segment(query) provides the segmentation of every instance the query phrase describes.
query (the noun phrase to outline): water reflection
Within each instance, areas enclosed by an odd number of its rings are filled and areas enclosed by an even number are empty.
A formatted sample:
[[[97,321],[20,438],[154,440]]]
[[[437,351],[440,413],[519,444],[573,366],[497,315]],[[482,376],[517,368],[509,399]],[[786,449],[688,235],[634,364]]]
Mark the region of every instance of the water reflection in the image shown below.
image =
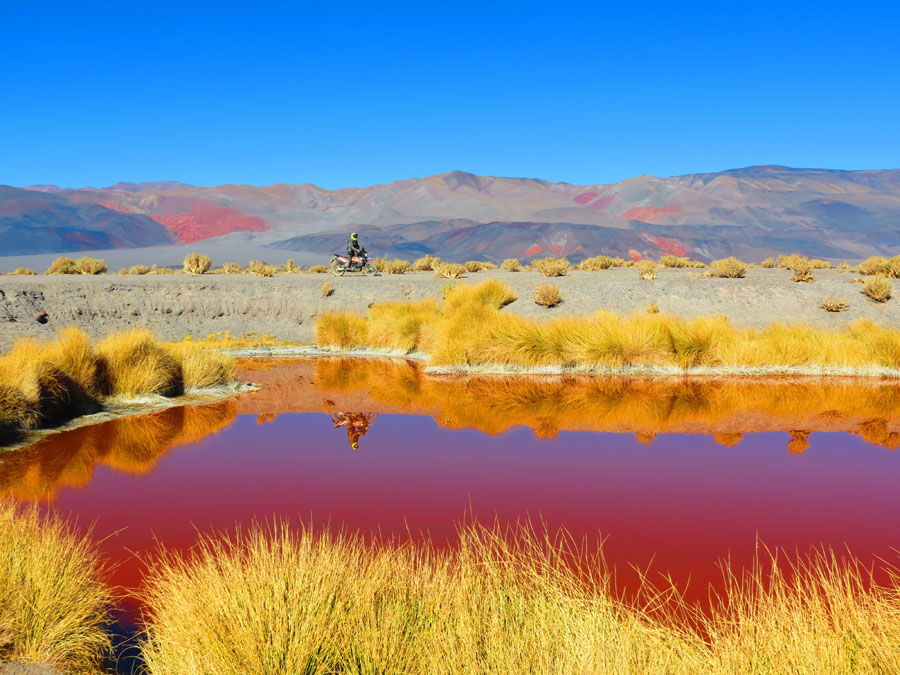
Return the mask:
[[[130,474],[145,474],[152,470],[158,459],[171,449],[196,442],[227,427],[236,417],[236,403],[227,399],[216,403],[172,408],[149,414],[121,418],[56,434],[24,449],[4,454],[0,463],[0,493],[10,493],[16,498],[26,500],[53,500],[62,487],[82,488],[89,483],[97,465],[103,465]]]
[[[345,427],[347,432],[347,436],[351,449],[356,450],[359,448],[359,441],[360,437],[366,434],[370,427],[372,422],[377,419],[378,413],[348,412],[332,412],[332,422],[335,429]]]

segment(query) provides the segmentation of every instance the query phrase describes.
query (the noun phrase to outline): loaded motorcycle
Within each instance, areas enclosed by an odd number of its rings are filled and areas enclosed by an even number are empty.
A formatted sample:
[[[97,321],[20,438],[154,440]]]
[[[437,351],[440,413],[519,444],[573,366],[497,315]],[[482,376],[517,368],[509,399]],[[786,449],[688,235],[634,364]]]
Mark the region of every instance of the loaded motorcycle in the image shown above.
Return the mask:
[[[368,256],[364,253],[354,256],[349,256],[345,254],[336,253],[332,256],[330,264],[331,270],[336,276],[341,276],[346,272],[360,272],[364,274],[373,274],[377,273],[377,265],[373,262],[369,261]]]

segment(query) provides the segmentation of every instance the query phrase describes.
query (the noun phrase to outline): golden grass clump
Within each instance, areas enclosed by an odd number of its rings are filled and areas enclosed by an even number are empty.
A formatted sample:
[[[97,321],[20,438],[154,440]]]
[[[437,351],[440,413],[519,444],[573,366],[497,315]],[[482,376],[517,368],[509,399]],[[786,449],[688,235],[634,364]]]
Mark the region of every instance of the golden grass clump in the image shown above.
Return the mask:
[[[367,325],[367,336],[368,344],[376,348],[398,351],[406,354],[418,351],[428,351],[433,345],[440,313],[437,303],[432,300],[425,300],[418,302],[383,302],[374,304],[370,309]]]
[[[830,297],[823,297],[818,306],[828,312],[834,312],[834,313],[846,311],[849,309],[849,303],[840,298]]]
[[[174,274],[174,269],[167,267],[159,267],[155,264],[153,264],[150,269],[149,274]]]
[[[145,265],[140,264],[132,266],[128,270],[128,274],[133,275],[144,275],[150,273],[150,268]]]
[[[693,261],[688,257],[681,257],[673,255],[665,255],[660,258],[659,263],[662,267],[671,268],[684,268],[693,266]]]
[[[295,263],[293,259],[288,259],[285,263],[278,266],[278,268],[281,272],[288,273],[296,273],[300,271],[299,267],[295,266]]]
[[[306,271],[306,273],[315,274],[323,274],[329,272],[329,268],[323,264],[315,265],[309,267]]]
[[[543,277],[555,277],[566,276],[570,266],[569,261],[565,258],[554,258],[548,257],[543,259],[537,259],[532,262],[532,266],[540,272]]]
[[[321,287],[321,293],[323,298],[327,298],[333,294],[333,288],[329,282],[324,282]]]
[[[442,263],[434,268],[434,272],[435,276],[448,279],[456,279],[461,278],[463,274],[467,271],[465,266],[457,263]]]
[[[44,273],[48,275],[59,274],[76,274],[80,273],[75,260],[69,257],[60,257],[55,259]]]
[[[747,267],[745,263],[732,256],[727,258],[713,261],[710,265],[713,269],[717,277],[726,278],[741,278],[745,276]]]
[[[864,280],[862,287],[863,293],[875,302],[883,303],[891,298],[893,288],[891,282],[883,276],[880,275]]]
[[[463,264],[467,272],[472,273],[476,273],[484,270],[489,268],[488,263],[481,261],[470,260]]]
[[[815,280],[815,278],[812,274],[813,268],[809,260],[803,258],[799,258],[796,260],[791,262],[789,269],[793,269],[794,273],[791,278],[794,282],[811,282]]]
[[[181,364],[169,351],[158,342],[149,330],[136,328],[129,331],[108,336],[96,343],[95,352],[103,364],[108,384],[108,394],[115,396],[135,396],[143,394],[156,394],[166,396],[179,395],[183,390],[184,383]]]
[[[409,271],[411,264],[409,261],[401,259],[395,259],[395,260],[387,262],[385,269],[391,274],[403,274]],[[379,272],[384,270],[378,269]]]
[[[767,268],[776,268],[776,261],[774,257],[770,257],[763,260],[760,267]]]
[[[253,271],[256,276],[267,278],[275,276],[278,270],[274,265],[264,264],[259,266]]]
[[[229,355],[221,353],[204,345],[194,344],[188,341],[164,346],[165,351],[177,361],[181,376],[181,381],[184,388],[208,388],[227,384],[236,381],[236,367],[234,359]]]
[[[36,274],[35,271],[29,268],[21,267],[17,267],[12,274],[17,275],[24,275],[28,276]]]
[[[658,268],[657,264],[650,260],[642,260],[637,262],[635,266],[641,279],[646,280],[657,279]]]
[[[499,280],[491,279],[475,285],[457,284],[450,284],[443,296],[448,310],[465,310],[472,307],[488,306],[497,310],[517,300],[517,294]]]
[[[81,535],[55,515],[42,516],[37,508],[18,508],[7,500],[0,503],[0,662],[29,663],[46,663],[62,672],[98,672],[101,659],[111,651],[110,639],[105,627],[110,619],[108,613],[112,598],[105,580],[106,572],[89,535]]]
[[[660,311],[659,307],[655,301],[651,301],[648,305],[646,310],[648,314],[658,314]]]
[[[228,274],[235,274],[242,273],[243,269],[238,263],[230,262],[225,262],[222,267],[223,273]]]
[[[190,274],[204,274],[211,268],[211,259],[207,256],[198,254],[197,252],[193,252],[185,257],[183,263],[184,272]]]
[[[503,260],[501,264],[501,268],[508,272],[520,272],[522,267],[519,259],[515,258],[508,258]]]
[[[614,266],[614,259],[608,256],[600,255],[587,258],[577,265],[574,269],[588,271],[596,271],[607,270]]]
[[[866,259],[860,263],[857,269],[860,274],[870,276],[878,274],[886,274],[890,266],[890,262],[887,258],[880,256],[873,256]]]
[[[368,335],[368,326],[365,318],[349,312],[329,312],[320,317],[316,323],[316,341],[318,345],[341,349],[349,349],[367,345]]]
[[[562,301],[562,298],[559,286],[554,284],[540,284],[535,289],[533,297],[535,303],[548,309],[554,307]]]
[[[88,275],[94,275],[105,274],[108,269],[105,260],[87,257],[82,257],[75,261],[75,265],[78,273]]]
[[[420,271],[434,271],[444,262],[438,257],[433,256],[429,254],[427,254],[417,259],[413,262],[413,270],[417,272]]]

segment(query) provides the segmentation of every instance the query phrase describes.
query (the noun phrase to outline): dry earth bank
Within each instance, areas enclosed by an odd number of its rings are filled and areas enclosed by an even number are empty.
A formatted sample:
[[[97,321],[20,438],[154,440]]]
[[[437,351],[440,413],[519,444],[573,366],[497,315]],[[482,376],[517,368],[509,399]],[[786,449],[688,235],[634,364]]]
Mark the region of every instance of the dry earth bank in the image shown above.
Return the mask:
[[[7,350],[17,337],[52,338],[58,329],[72,325],[82,327],[93,339],[134,325],[148,326],[162,340],[177,340],[189,333],[198,338],[226,330],[237,336],[247,332],[268,333],[280,339],[312,343],[316,317],[327,311],[348,310],[363,313],[371,303],[386,300],[440,299],[441,286],[451,283],[428,272],[415,274],[335,277],[329,274],[294,274],[263,278],[250,275],[54,276],[0,276],[0,350]],[[807,323],[819,328],[837,328],[864,316],[886,327],[900,328],[900,312],[896,298],[880,305],[863,296],[857,275],[844,270],[818,270],[812,283],[793,283],[789,269],[751,269],[743,279],[700,278],[697,269],[660,269],[658,279],[644,281],[629,267],[596,272],[576,271],[551,280],[560,287],[563,302],[548,311],[531,300],[535,287],[546,280],[535,271],[511,273],[500,270],[465,275],[462,283],[474,283],[491,278],[501,279],[520,297],[503,311],[528,317],[579,316],[604,308],[623,314],[645,310],[652,301],[663,311],[687,318],[724,313],[735,325],[761,327],[773,322]],[[841,298],[850,303],[847,311],[829,314],[818,306],[825,296]],[[328,280],[334,293],[324,298],[320,287]]]

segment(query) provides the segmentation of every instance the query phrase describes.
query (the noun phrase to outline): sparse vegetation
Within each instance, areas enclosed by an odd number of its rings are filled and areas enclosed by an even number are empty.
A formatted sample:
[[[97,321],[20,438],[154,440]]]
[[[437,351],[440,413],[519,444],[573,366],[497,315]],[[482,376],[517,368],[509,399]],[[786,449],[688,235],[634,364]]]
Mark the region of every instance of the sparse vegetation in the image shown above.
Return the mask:
[[[211,268],[211,259],[207,256],[194,252],[185,257],[183,264],[184,273],[203,275]]]
[[[656,302],[652,301],[647,305],[647,314],[659,314],[660,310]]]
[[[843,299],[831,297],[825,297],[820,301],[819,306],[826,311],[835,313],[849,310],[849,304]]]
[[[105,274],[108,269],[105,260],[87,257],[82,257],[75,261],[75,266],[78,273],[86,275],[94,275]]]
[[[144,275],[150,273],[150,268],[145,265],[138,264],[133,266],[128,269],[128,274],[133,275]]]
[[[791,278],[794,282],[811,282],[815,280],[812,271],[813,268],[810,262],[804,258],[800,258],[791,262],[791,267],[788,269],[792,269],[794,273]]]
[[[316,323],[316,341],[318,345],[342,349],[349,349],[366,346],[368,337],[368,324],[366,319],[350,312],[331,312],[320,317]]]
[[[554,258],[549,257],[542,259],[537,259],[532,262],[533,267],[539,271],[543,277],[557,277],[566,276],[570,266],[569,261],[565,258]]]
[[[80,273],[77,264],[72,258],[66,257],[59,257],[54,260],[44,274],[52,275],[55,274],[75,274]]]
[[[775,258],[770,257],[763,260],[761,264],[762,268],[776,268],[776,262]]]
[[[321,293],[323,298],[327,298],[333,294],[333,289],[330,282],[324,282],[321,287]]]
[[[388,262],[385,269],[391,274],[403,274],[407,272],[411,266],[409,261],[400,259],[395,259],[395,260]],[[384,270],[378,269],[379,272]]]
[[[745,276],[747,267],[745,263],[732,256],[727,258],[713,261],[710,265],[715,272],[715,276],[723,278],[741,278]]]
[[[174,274],[174,269],[167,267],[157,267],[154,263],[151,267],[149,274]]]
[[[434,270],[435,276],[448,279],[459,279],[466,271],[465,266],[455,263],[440,263]]]
[[[289,259],[283,264],[279,265],[279,270],[284,273],[296,273],[300,272],[300,268],[296,267],[293,259]]]
[[[666,255],[661,257],[659,262],[662,267],[673,268],[702,268],[707,266],[703,262],[691,260],[689,257],[681,257],[673,255]]]
[[[871,278],[865,279],[862,285],[864,294],[876,302],[883,303],[891,298],[893,288],[891,282],[883,276],[876,276]]]
[[[521,264],[518,258],[509,258],[502,261],[501,266],[502,269],[508,272],[517,272],[521,271]]]
[[[575,269],[587,271],[596,271],[607,270],[614,266],[614,259],[608,256],[601,255],[587,258],[577,265]]]
[[[540,284],[535,289],[533,298],[536,304],[540,305],[548,309],[553,307],[560,303],[562,298],[559,286],[554,284]]]
[[[228,274],[236,274],[244,272],[242,268],[238,263],[230,262],[225,262],[222,267],[223,273]]]
[[[254,274],[260,277],[266,277],[266,278],[275,276],[278,270],[275,266],[267,264],[263,264],[254,269]]]
[[[657,278],[658,268],[657,264],[649,260],[642,260],[637,262],[635,266],[641,279],[646,280],[652,280]]]
[[[17,508],[5,498],[0,504],[0,662],[46,663],[62,672],[97,672],[102,658],[110,652],[110,640],[105,628],[109,620],[108,611],[112,598],[105,580],[105,570],[89,535],[81,535],[55,515],[42,516],[38,508]]]
[[[35,271],[31,269],[23,267],[19,267],[14,270],[13,275],[23,275],[28,276],[35,275]]]
[[[413,264],[413,270],[417,272],[422,271],[433,271],[442,264],[442,260],[438,257],[433,256],[427,253],[426,255],[415,260]]]
[[[310,267],[306,270],[306,273],[315,274],[324,274],[330,272],[327,266],[323,264],[318,265],[314,265]]]

